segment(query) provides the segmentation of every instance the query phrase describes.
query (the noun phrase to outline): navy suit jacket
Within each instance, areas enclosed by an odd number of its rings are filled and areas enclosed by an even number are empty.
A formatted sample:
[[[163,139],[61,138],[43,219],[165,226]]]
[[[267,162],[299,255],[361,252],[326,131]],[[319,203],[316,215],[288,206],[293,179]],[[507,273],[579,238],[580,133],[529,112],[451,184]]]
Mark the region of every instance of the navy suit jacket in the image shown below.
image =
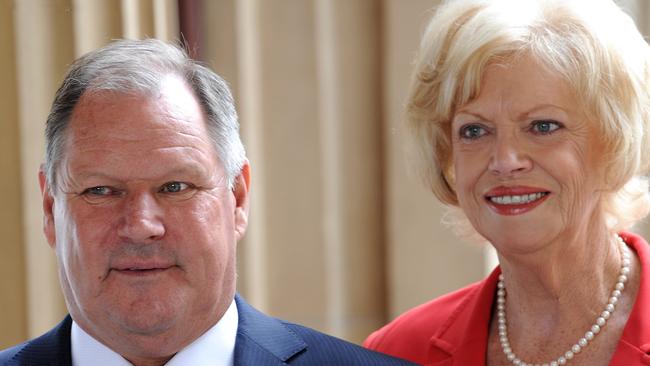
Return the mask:
[[[234,366],[264,366],[269,365],[316,366],[331,366],[335,365],[348,366],[390,366],[411,366],[415,364],[368,350],[353,344],[299,325],[272,318],[258,311],[245,302],[241,297],[235,296],[239,319],[234,355]],[[72,321],[68,315],[62,322],[53,329],[40,337],[0,352],[0,366],[72,366],[70,336]]]

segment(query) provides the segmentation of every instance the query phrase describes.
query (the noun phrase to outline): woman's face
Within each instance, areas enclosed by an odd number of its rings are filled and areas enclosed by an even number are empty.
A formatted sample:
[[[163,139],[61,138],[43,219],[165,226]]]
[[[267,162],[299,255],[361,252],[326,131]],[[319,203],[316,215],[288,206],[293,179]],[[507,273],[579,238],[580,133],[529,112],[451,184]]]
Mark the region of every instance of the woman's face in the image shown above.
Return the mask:
[[[600,200],[602,169],[598,165],[599,149],[593,121],[580,112],[577,100],[562,78],[539,65],[531,58],[523,58],[509,65],[492,65],[487,67],[482,80],[481,91],[476,99],[457,109],[452,122],[452,141],[455,187],[461,207],[479,233],[488,239],[500,252],[527,253],[543,248],[551,240],[570,237],[599,216],[593,216]]]

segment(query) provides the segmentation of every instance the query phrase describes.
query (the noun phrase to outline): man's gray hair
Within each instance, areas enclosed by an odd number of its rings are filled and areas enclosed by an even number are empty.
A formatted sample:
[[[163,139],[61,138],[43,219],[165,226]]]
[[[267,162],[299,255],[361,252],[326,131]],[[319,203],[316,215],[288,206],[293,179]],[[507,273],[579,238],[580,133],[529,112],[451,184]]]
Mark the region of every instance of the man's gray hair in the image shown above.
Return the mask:
[[[65,145],[65,132],[76,104],[84,93],[105,90],[142,95],[152,95],[158,91],[162,77],[169,74],[177,75],[184,79],[193,90],[207,118],[207,128],[225,172],[229,187],[231,188],[245,161],[245,151],[239,135],[239,124],[231,93],[225,81],[214,72],[191,59],[182,48],[159,40],[147,39],[145,40],[119,40],[85,55],[75,61],[71,66],[61,86],[57,92],[46,123],[46,151],[44,167],[46,178],[51,189],[55,189],[57,184],[56,177],[57,170],[63,157]]]

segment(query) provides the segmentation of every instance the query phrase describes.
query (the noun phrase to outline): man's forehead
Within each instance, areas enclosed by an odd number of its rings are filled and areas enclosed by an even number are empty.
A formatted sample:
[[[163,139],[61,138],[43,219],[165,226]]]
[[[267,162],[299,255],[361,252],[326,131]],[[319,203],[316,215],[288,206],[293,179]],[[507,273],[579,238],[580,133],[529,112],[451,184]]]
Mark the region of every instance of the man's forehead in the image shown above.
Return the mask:
[[[82,171],[90,173],[101,167],[101,172],[107,172],[115,176],[125,176],[136,177],[141,173],[150,176],[159,176],[169,169],[185,169],[184,165],[206,165],[214,167],[216,152],[209,135],[202,110],[192,91],[183,81],[172,77],[161,81],[160,92],[153,95],[119,92],[106,90],[94,91],[82,96],[73,113],[66,134],[66,161],[74,166],[75,174]]]
[[[207,134],[204,113],[193,92],[183,81],[175,77],[169,77],[161,82],[161,86],[158,92],[149,94],[137,92],[105,90],[95,90],[84,93],[77,104],[71,116],[70,127],[75,138],[85,138],[99,135],[127,140],[134,139],[153,138],[152,134],[178,133],[198,136]]]

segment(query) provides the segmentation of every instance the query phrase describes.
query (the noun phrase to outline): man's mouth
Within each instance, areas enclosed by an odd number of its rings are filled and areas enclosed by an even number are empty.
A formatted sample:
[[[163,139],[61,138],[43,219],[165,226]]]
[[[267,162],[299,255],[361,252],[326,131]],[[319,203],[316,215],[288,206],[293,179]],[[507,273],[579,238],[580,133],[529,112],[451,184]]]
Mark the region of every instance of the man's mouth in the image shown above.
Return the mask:
[[[172,268],[176,266],[172,263],[161,261],[124,261],[113,266],[112,269],[122,274],[139,276],[140,275],[148,275],[160,273]]]

